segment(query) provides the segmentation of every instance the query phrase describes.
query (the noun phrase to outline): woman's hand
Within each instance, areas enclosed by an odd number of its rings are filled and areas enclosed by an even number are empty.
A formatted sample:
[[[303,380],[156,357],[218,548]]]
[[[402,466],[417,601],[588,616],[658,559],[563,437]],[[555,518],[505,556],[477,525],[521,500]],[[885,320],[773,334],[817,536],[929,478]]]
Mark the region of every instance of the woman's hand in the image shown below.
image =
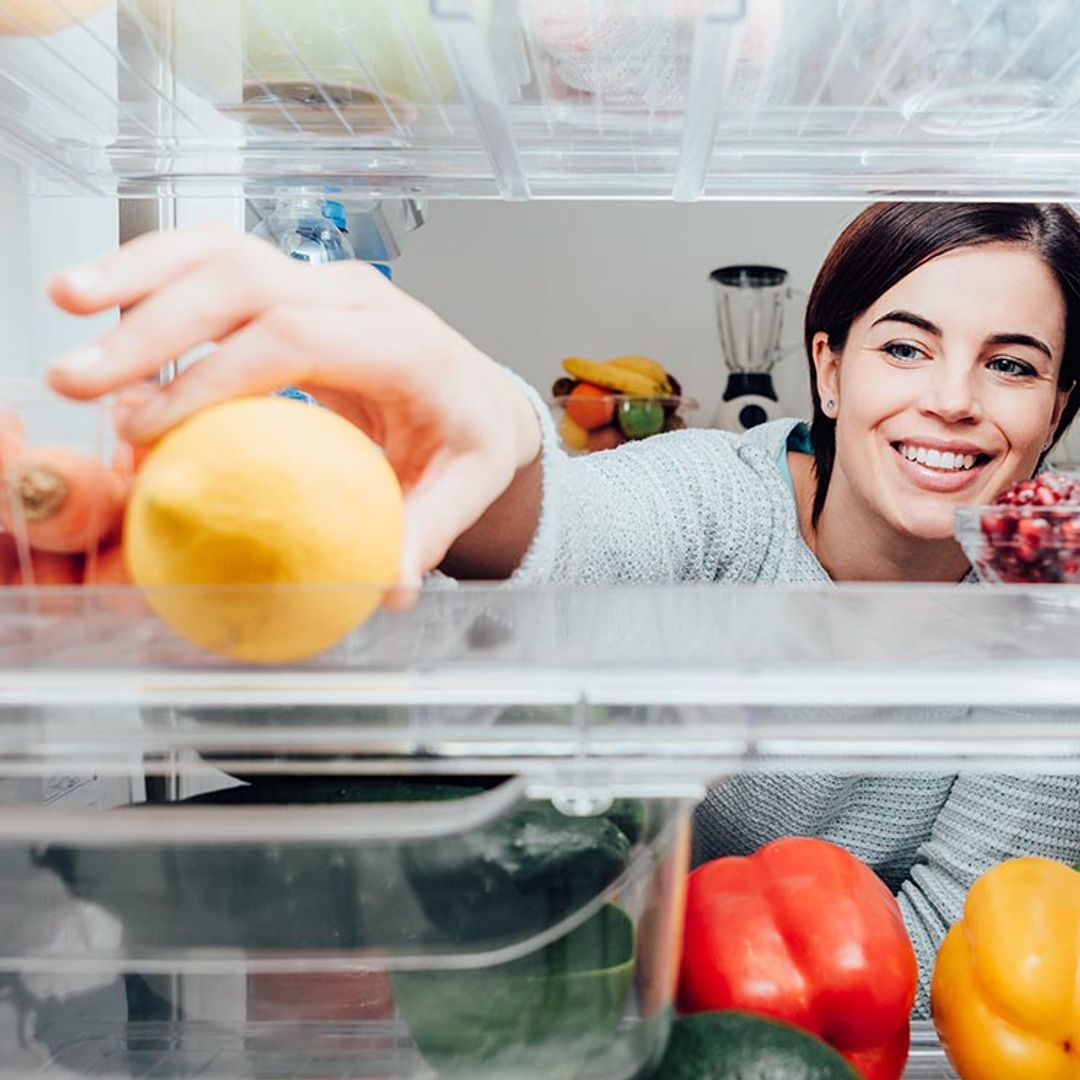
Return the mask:
[[[144,383],[165,365],[207,341],[218,347],[167,385],[144,391],[123,407],[120,435],[135,443],[149,443],[199,408],[233,397],[262,394],[287,385],[301,386],[381,444],[405,492],[406,526],[399,585],[411,590],[426,572],[440,565],[456,540],[476,525],[540,452],[540,426],[528,399],[497,365],[425,308],[362,263],[345,262],[311,266],[294,261],[263,241],[218,227],[143,236],[100,260],[65,271],[51,284],[52,299],[67,312],[90,315],[116,305],[125,310],[121,322],[90,347],[58,358],[47,375],[53,388],[68,397],[90,399]],[[492,552],[492,566],[502,570],[523,552]]]

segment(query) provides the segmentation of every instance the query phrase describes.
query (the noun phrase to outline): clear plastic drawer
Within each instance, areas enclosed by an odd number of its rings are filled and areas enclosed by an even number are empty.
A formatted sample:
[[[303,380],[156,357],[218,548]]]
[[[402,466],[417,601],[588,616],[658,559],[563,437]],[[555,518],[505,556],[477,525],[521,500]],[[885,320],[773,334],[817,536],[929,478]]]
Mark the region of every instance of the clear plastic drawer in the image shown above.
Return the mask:
[[[219,773],[220,788],[169,802],[90,807],[74,804],[71,783],[47,805],[7,805],[0,816],[0,921],[5,927],[0,966],[9,1008],[0,1010],[0,1075],[140,1075],[151,1057],[155,1075],[213,1075],[406,1076],[624,1078],[636,1075],[661,1053],[671,1015],[680,935],[682,888],[689,862],[689,801],[678,799],[618,800],[594,816],[568,817],[543,799],[531,799],[521,780],[289,776],[284,772],[243,781]]]

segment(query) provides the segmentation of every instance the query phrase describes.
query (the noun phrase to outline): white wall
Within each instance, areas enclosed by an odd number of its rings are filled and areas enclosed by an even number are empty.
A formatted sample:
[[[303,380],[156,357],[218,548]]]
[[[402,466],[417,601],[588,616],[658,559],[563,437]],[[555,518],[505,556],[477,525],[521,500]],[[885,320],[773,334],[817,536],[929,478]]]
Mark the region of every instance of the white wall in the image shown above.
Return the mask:
[[[99,257],[117,246],[118,230],[116,201],[111,198],[36,198],[29,201],[28,221],[33,240],[29,271],[32,371],[40,373],[52,357],[62,352],[88,343],[116,319],[115,310],[89,318],[79,318],[62,313],[47,298],[47,284],[54,274],[67,266]]]
[[[524,375],[545,393],[559,373],[559,360],[567,354],[601,358],[628,353],[652,355],[668,367],[703,406],[691,423],[707,424],[727,380],[719,350],[708,272],[721,265],[743,262],[769,263],[789,269],[795,289],[808,290],[821,261],[843,225],[860,208],[854,203],[771,202],[678,204],[651,202],[548,202],[529,204],[432,202],[425,226],[406,238],[403,257],[395,264],[395,279],[491,355]],[[777,369],[777,386],[784,411],[801,416],[809,409],[808,379],[801,351]],[[784,337],[796,345],[801,337],[802,297],[792,303]]]
[[[77,319],[59,312],[47,299],[46,289],[49,279],[64,266],[102,254],[117,244],[116,200],[29,197],[17,171],[0,159],[0,379],[30,380],[44,389],[40,378],[49,359],[66,350],[89,341],[116,318],[114,311],[89,319]],[[84,405],[36,410],[25,417],[36,439],[69,441],[77,445],[94,446],[99,424],[97,411]]]
[[[21,377],[28,374],[29,338],[30,323],[27,314],[29,291],[27,268],[30,250],[26,202],[19,184],[17,171],[0,159],[0,344],[0,377]]]

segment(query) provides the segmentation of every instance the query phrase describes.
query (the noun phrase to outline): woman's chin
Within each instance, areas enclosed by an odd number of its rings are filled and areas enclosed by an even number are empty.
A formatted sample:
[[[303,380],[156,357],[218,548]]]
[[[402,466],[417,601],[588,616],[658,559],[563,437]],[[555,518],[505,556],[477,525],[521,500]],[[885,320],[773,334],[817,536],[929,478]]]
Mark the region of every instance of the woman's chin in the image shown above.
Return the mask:
[[[930,507],[910,507],[901,516],[898,530],[912,540],[927,543],[938,543],[955,539],[955,530],[954,513],[957,503]]]

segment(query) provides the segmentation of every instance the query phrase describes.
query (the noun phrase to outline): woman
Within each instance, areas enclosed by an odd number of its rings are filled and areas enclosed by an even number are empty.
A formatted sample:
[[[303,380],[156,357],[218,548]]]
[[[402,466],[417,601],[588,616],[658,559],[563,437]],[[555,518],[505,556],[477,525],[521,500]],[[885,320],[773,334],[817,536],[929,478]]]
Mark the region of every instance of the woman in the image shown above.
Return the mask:
[[[49,375],[56,390],[87,399],[134,384],[206,339],[221,347],[173,383],[131,402],[124,433],[136,441],[151,440],[192,411],[217,400],[298,383],[381,442],[407,493],[406,543],[396,603],[430,570],[531,583],[696,580],[735,582],[960,581],[970,569],[952,534],[954,507],[990,501],[1013,482],[1033,474],[1080,406],[1080,223],[1059,205],[881,204],[864,211],[841,236],[822,268],[807,305],[806,334],[814,407],[812,425],[780,420],[742,435],[686,430],[580,460],[564,456],[537,395],[373,271],[359,265],[299,266],[260,242],[216,230],[142,238],[95,264],[73,269],[56,280],[53,298],[69,312],[90,313],[118,304],[132,309],[91,349],[59,359]],[[745,777],[712,791],[698,815],[697,856],[748,850],[783,833],[811,832],[841,843],[873,865],[897,891],[921,962],[920,1014],[927,1013],[927,987],[935,949],[977,873],[1014,853],[1039,853],[1075,861],[1080,857],[1080,779],[1044,777]]]

